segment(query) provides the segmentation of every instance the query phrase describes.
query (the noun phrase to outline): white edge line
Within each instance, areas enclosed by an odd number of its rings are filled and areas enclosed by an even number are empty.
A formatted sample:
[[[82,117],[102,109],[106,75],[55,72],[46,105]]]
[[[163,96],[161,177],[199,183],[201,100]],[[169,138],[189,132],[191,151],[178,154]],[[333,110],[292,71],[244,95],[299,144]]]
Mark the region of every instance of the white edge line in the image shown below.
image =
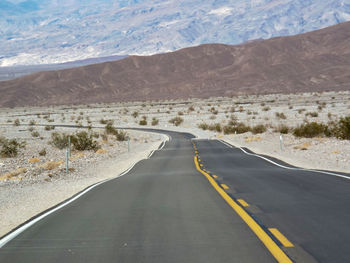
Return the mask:
[[[330,172],[321,171],[312,169],[299,168],[289,167],[279,164],[265,157],[255,154],[249,153],[246,151],[241,147],[235,147],[238,148],[246,154],[249,155],[258,157],[273,164],[282,168],[292,170],[307,171],[320,173],[334,176],[350,180],[350,177],[334,173]],[[233,148],[233,146],[222,140],[218,140],[221,142],[231,148]]]
[[[79,198],[83,195],[99,185],[114,179],[117,179],[128,173],[137,163],[141,161],[140,159],[139,161],[135,162],[132,166],[125,171],[119,175],[115,177],[107,179],[92,185],[79,194],[63,203],[60,205],[52,209],[37,217],[23,225],[14,231],[7,235],[1,239],[0,240],[0,248],[1,248],[21,233],[42,219],[60,209],[74,201]],[[154,150],[153,150],[150,155],[150,156],[146,158],[150,158],[154,152]],[[163,145],[161,149],[164,147],[165,143],[163,140]]]

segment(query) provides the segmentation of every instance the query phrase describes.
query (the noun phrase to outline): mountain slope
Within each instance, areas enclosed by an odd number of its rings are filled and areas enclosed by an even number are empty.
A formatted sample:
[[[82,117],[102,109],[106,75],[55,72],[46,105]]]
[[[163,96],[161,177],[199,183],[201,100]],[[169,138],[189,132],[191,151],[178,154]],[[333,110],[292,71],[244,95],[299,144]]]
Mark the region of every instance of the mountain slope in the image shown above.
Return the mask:
[[[282,37],[261,41],[257,41],[235,46],[231,46],[219,44],[205,45],[183,49],[175,52],[144,57],[140,56],[132,56],[116,62],[110,62],[65,70],[38,73],[11,81],[0,82],[0,106],[44,105],[59,104],[106,102],[132,100],[167,99],[194,97],[227,96],[240,94],[313,91],[338,90],[350,89],[350,21],[341,24],[317,31],[290,37]]]
[[[158,0],[73,0],[63,0],[59,1],[41,0],[22,1],[18,0],[8,0],[4,2],[4,8],[0,7],[0,66],[43,64],[59,63],[92,57],[129,54],[147,55],[172,51],[187,47],[208,43],[238,44],[255,39],[266,39],[278,36],[294,35],[323,28],[350,20],[350,5],[348,0],[216,0],[170,0],[166,1]]]

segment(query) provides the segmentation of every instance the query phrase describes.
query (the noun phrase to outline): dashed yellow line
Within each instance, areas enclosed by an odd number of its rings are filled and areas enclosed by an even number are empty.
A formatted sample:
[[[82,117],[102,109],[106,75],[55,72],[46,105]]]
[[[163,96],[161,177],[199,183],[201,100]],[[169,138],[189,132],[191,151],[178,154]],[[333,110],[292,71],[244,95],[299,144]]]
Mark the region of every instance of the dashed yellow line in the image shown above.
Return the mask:
[[[218,176],[214,175],[211,176],[216,179],[218,178]]]
[[[226,190],[230,188],[225,184],[221,184],[222,188]]]
[[[284,247],[294,247],[294,245],[281,233],[278,229],[274,228],[269,228],[269,231],[281,242]]]
[[[244,207],[249,207],[249,205],[245,200],[241,199],[237,199],[238,202]]]
[[[208,180],[214,188],[221,196],[234,210],[250,228],[262,242],[279,263],[291,263],[293,262],[289,258],[282,250],[272,239],[261,227],[251,216],[222,189],[211,176],[202,170],[200,166],[196,157],[194,157],[194,162],[197,170],[203,174]]]

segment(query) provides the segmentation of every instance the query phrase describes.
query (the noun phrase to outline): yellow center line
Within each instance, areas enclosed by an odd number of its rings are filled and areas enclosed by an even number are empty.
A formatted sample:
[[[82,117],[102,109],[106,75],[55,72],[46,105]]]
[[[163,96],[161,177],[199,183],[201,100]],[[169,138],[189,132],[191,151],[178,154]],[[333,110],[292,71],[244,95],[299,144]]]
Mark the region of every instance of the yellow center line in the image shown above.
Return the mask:
[[[281,242],[284,247],[294,247],[294,245],[281,233],[278,229],[274,228],[269,228],[269,231]]]
[[[230,188],[225,184],[221,184],[222,188],[226,190]]]
[[[279,263],[291,263],[293,262],[289,258],[275,242],[271,238],[261,227],[251,216],[222,189],[210,175],[206,173],[201,169],[199,165],[196,157],[194,157],[194,162],[197,170],[205,176],[214,188],[221,196],[233,209],[242,219],[250,228],[262,242]]]
[[[249,204],[245,201],[242,199],[237,199],[238,202],[244,207],[249,207]]]

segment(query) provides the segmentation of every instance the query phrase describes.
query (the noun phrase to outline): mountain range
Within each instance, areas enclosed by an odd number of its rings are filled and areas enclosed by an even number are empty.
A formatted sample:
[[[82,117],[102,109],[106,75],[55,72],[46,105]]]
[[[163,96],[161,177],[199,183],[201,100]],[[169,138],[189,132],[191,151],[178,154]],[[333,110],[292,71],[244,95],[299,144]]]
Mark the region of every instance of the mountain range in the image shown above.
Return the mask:
[[[96,0],[0,0],[0,66],[30,65],[60,63],[94,57],[118,55],[148,55],[173,51],[183,48],[211,43],[219,43],[232,45],[258,39],[266,39],[279,36],[289,36],[316,30],[350,20],[350,0],[204,0]]]
[[[350,90],[350,22],[345,22],[328,28],[294,36],[280,37],[237,45],[207,44],[183,49],[173,52],[148,56],[130,56],[122,60],[91,65],[77,68],[37,73],[10,81],[0,82],[0,107],[25,106],[42,106],[58,104],[79,104],[124,101],[170,99],[197,97],[195,98],[226,96],[249,94],[284,93],[323,91],[334,90]]]

